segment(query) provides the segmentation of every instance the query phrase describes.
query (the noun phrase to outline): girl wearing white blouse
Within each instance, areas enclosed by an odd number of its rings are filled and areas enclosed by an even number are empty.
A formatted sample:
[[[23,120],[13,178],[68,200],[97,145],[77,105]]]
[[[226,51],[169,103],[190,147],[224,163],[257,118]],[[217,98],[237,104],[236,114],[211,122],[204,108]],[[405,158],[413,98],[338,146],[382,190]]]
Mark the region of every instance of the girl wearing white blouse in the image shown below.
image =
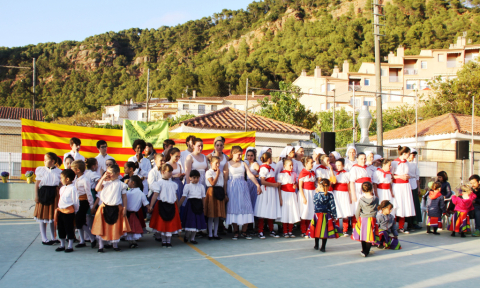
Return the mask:
[[[42,240],[42,245],[52,245],[61,241],[55,240],[54,223],[54,214],[57,207],[60,179],[61,170],[55,166],[58,157],[55,153],[49,152],[44,155],[44,166],[36,168],[35,173],[36,177],[35,190],[35,202],[34,219],[39,223]],[[46,230],[47,223],[50,223],[50,230],[51,240],[47,239]]]
[[[283,162],[284,166],[282,171],[277,174],[277,182],[282,183],[280,188],[281,192],[280,206],[281,204],[281,217],[280,221],[284,224],[283,225],[284,238],[294,238],[293,231],[293,224],[300,221],[300,214],[298,204],[297,194],[295,193],[297,184],[296,183],[296,175],[293,169],[293,165],[292,160],[286,158]]]
[[[312,157],[308,156],[303,159],[302,167],[304,167],[300,173],[298,177],[299,187],[299,192],[298,196],[299,206],[301,221],[300,226],[302,237],[306,237],[307,230],[310,223],[313,218],[315,212],[314,210],[313,195],[314,197],[316,186],[315,188],[316,178],[315,173],[313,170],[313,164],[314,162]]]
[[[395,200],[394,195],[392,191],[392,173],[390,172],[391,168],[392,160],[386,159],[382,159],[382,168],[378,168],[373,175],[372,180],[374,187],[374,191],[376,189],[380,204],[383,200],[387,200],[391,203],[393,207],[397,206]],[[395,217],[395,209],[393,208],[391,209],[391,214]]]
[[[61,181],[64,186],[60,189],[58,207],[56,213],[56,218],[58,233],[61,244],[55,251],[59,252],[63,251],[67,253],[73,252],[73,242],[75,238],[75,212],[77,212],[79,208],[79,203],[77,191],[72,183],[75,178],[75,173],[70,169],[66,169],[61,172]],[[66,242],[66,238],[68,238],[68,248],[65,247]]]
[[[127,196],[127,216],[131,231],[127,233],[126,240],[129,241],[129,248],[135,248],[139,245],[135,242],[142,237],[144,231],[142,226],[139,220],[139,214],[138,212],[142,206],[148,207],[149,203],[143,191],[143,187],[142,180],[137,176],[135,175],[130,178],[128,185],[129,189],[126,194]]]
[[[208,216],[208,239],[211,240],[213,239],[218,240],[222,240],[218,235],[219,218],[226,218],[225,204],[228,200],[224,188],[224,183],[223,170],[220,169],[220,159],[216,156],[212,156],[210,164],[211,168],[206,173],[207,185],[207,189],[205,201],[204,213],[207,218]]]
[[[183,216],[182,223],[186,233],[185,232],[184,242],[190,241],[190,243],[195,244],[199,244],[195,239],[196,232],[205,231],[207,228],[205,220],[204,211],[205,201],[205,187],[201,184],[199,182],[201,175],[197,170],[192,170],[189,175],[189,184],[185,185],[183,195],[180,201],[180,206],[187,199],[187,203],[185,206],[185,212]]]

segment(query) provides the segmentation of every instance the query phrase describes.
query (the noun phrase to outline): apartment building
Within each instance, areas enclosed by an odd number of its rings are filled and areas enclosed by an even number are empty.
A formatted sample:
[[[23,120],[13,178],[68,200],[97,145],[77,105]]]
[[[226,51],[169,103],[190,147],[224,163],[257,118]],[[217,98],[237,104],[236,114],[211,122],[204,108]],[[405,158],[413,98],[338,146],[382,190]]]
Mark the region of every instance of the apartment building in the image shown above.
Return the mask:
[[[480,48],[480,44],[473,44],[467,43],[466,34],[457,38],[457,42],[446,49],[431,49],[421,50],[420,55],[405,55],[405,47],[397,47],[396,55],[392,52],[385,58],[387,62],[381,63],[382,99],[382,105],[384,109],[392,108],[407,104],[414,105],[416,92],[419,96],[431,97],[433,92],[430,88],[430,82],[438,77],[444,81],[455,78],[457,71],[470,61],[477,61]],[[300,99],[301,103],[313,112],[317,112],[343,107],[348,111],[352,111],[354,102],[353,95],[355,89],[355,103],[356,109],[363,105],[369,106],[374,110],[376,105],[375,96],[376,85],[375,66],[374,62],[363,62],[357,73],[349,70],[349,63],[344,61],[341,73],[338,67],[333,68],[333,73],[329,76],[322,75],[320,67],[315,67],[314,75],[308,76],[305,70],[292,84],[299,86],[304,94]]]

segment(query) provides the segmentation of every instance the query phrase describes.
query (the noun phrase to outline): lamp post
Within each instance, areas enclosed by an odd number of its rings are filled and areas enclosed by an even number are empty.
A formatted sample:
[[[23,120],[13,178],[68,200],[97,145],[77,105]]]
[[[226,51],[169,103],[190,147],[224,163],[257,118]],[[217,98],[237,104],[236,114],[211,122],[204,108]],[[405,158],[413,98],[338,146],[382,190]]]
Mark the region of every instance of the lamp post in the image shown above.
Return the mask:
[[[335,132],[335,107],[336,101],[335,103],[336,90],[334,89],[332,89],[334,95],[333,100],[333,127],[332,132]]]

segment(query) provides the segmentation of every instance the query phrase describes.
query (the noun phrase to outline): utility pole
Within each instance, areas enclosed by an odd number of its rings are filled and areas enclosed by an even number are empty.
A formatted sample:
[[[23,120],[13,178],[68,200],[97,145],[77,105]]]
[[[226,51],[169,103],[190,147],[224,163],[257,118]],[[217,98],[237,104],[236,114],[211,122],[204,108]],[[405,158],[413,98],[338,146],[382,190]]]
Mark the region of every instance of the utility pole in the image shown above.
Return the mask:
[[[333,123],[332,132],[335,132],[335,106],[336,102],[335,101],[336,93],[336,89],[332,89],[333,91],[334,96],[333,99]]]
[[[248,77],[246,80],[246,96],[245,113],[245,132],[247,132],[247,125],[248,109],[247,111],[248,107]]]
[[[355,102],[356,102],[355,97],[355,83],[354,81],[352,86],[353,90],[353,109],[353,115],[352,122],[353,132],[352,130],[353,138],[353,143],[355,146],[356,136],[356,122],[355,115],[356,111]]]
[[[385,16],[379,13],[379,7],[383,5],[378,3],[378,0],[374,0],[374,14],[373,12],[374,20],[375,58],[376,89],[376,107],[377,111],[376,115],[377,119],[377,146],[383,146],[383,129],[382,106],[382,96],[381,74],[380,51],[380,37],[385,35],[380,35],[380,26],[384,26],[379,23],[379,21],[381,16]],[[383,156],[383,148],[379,148],[381,149],[377,149],[377,153]]]
[[[147,85],[146,102],[146,121],[148,124],[148,120],[149,116],[148,118],[149,106],[149,81],[150,75],[150,71],[148,68],[147,75]]]
[[[35,120],[35,98],[36,94],[35,90],[36,86],[36,60],[37,59],[33,58],[33,91],[32,108],[32,120]]]

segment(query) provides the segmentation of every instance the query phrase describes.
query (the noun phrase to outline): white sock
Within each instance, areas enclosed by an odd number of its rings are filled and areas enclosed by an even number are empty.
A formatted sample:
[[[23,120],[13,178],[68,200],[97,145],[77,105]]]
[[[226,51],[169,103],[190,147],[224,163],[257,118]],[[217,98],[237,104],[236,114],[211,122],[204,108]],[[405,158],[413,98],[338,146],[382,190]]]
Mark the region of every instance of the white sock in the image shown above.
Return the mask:
[[[166,236],[166,240],[169,245],[171,242],[171,236]]]
[[[86,239],[90,239],[90,240],[92,243],[95,239],[93,235],[92,235],[90,230],[88,226],[86,225],[84,225],[82,230],[83,230],[86,236],[85,237]]]
[[[98,241],[99,249],[103,249],[104,247],[104,243],[102,238],[100,237],[98,237]]]
[[[192,231],[191,232],[190,241],[194,241],[195,239],[196,232]]]
[[[209,237],[213,237],[212,232],[213,234],[213,226],[214,218],[210,217],[208,219],[208,231]]]
[[[44,223],[39,223],[40,230],[42,239],[42,242],[47,242],[48,240],[46,234],[46,225],[48,224]]]
[[[219,218],[217,217],[215,218],[214,219],[214,237],[218,237],[218,232],[219,222]]]
[[[78,229],[79,233],[80,240],[80,244],[85,244],[84,230],[82,229]]]
[[[113,248],[118,248],[118,242],[114,242],[113,244]]]
[[[51,238],[53,240],[54,240],[57,238],[53,235],[55,235],[54,230],[55,230],[54,223],[49,223]]]
[[[64,248],[65,246],[65,239],[60,239],[61,245],[60,243],[60,248]]]
[[[166,243],[167,239],[167,236],[163,235],[161,236],[162,240],[162,243]]]
[[[69,239],[68,242],[68,249],[73,249],[73,242],[74,240],[73,239]]]

